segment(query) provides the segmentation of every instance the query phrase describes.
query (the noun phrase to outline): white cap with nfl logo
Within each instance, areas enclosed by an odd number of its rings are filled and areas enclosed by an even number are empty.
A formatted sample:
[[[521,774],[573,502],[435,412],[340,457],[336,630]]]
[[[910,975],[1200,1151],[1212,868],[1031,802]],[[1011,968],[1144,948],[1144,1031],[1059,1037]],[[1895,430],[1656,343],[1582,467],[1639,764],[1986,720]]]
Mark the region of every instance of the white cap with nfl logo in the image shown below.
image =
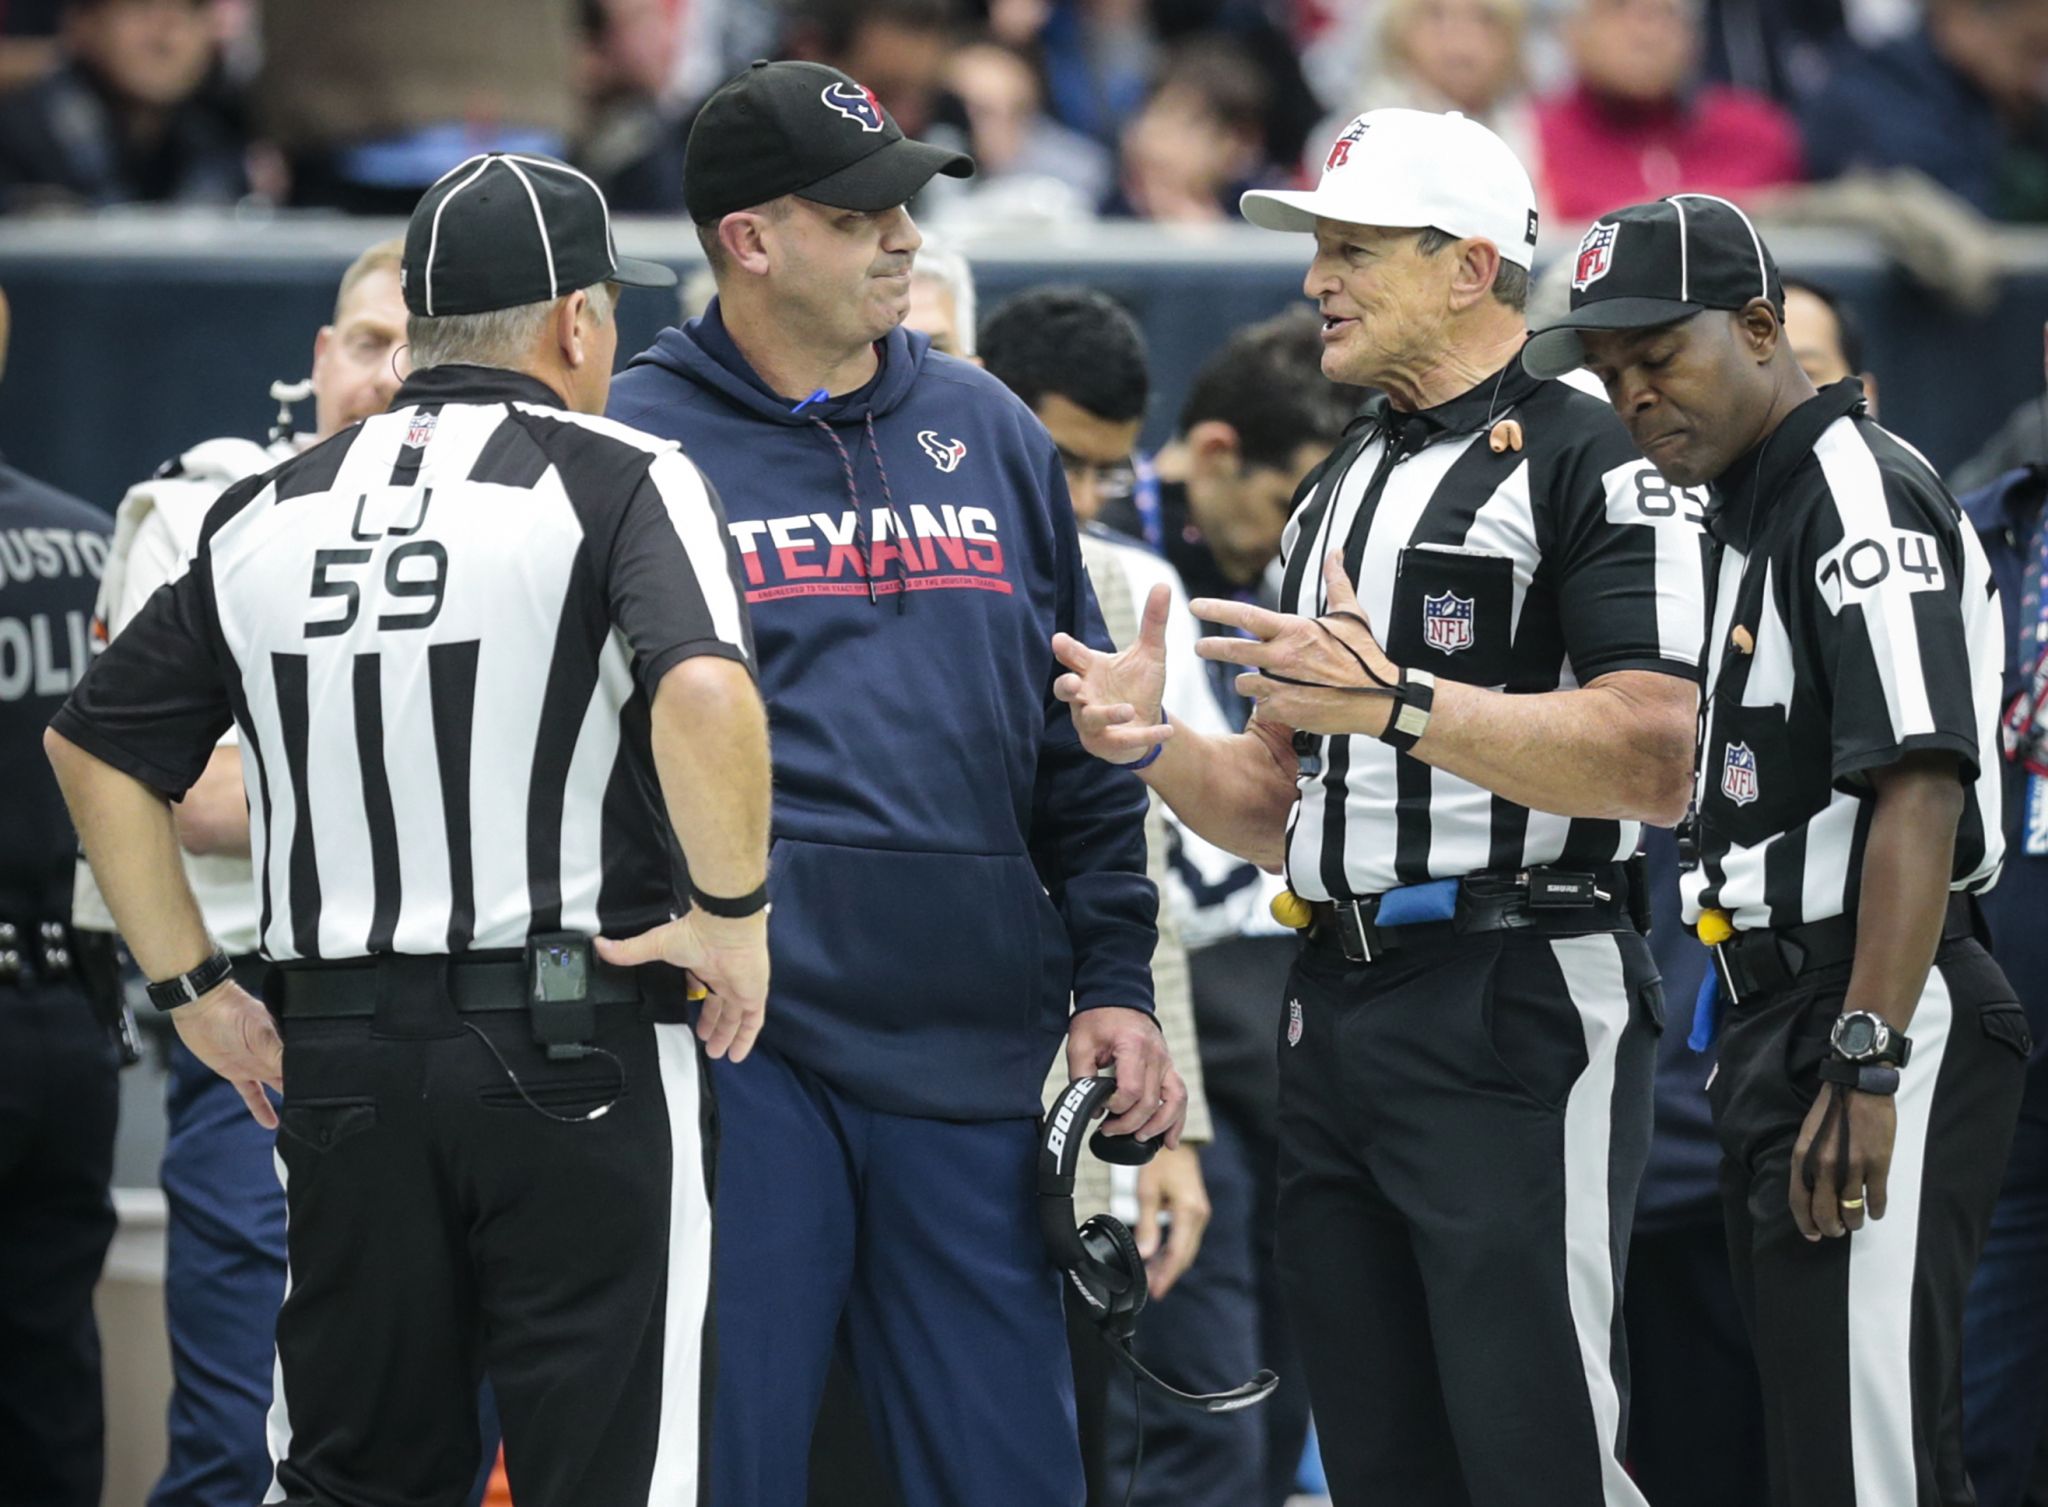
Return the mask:
[[[1535,192],[1529,174],[1504,141],[1487,127],[1460,114],[1385,107],[1356,117],[1330,146],[1319,185],[1313,191],[1249,191],[1240,198],[1241,213],[1254,225],[1277,231],[1312,231],[1318,218],[1384,228],[1435,228],[1458,238],[1482,237],[1494,243],[1503,259],[1527,269],[1533,265],[1538,221]]]

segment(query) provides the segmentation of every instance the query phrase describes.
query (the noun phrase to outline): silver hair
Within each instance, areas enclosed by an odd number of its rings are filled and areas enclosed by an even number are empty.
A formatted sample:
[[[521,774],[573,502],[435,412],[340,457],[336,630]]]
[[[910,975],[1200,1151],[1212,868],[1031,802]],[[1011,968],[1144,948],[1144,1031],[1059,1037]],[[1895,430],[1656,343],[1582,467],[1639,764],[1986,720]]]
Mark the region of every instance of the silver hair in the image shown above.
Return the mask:
[[[916,255],[913,267],[913,278],[937,283],[951,293],[960,339],[959,353],[963,358],[976,355],[976,290],[971,264],[962,253],[927,236]]]
[[[542,301],[479,313],[433,317],[411,314],[407,322],[408,357],[414,371],[447,364],[465,364],[517,370],[529,361],[536,343],[557,301]],[[616,292],[609,282],[601,282],[584,289],[593,316],[600,325],[612,318]]]

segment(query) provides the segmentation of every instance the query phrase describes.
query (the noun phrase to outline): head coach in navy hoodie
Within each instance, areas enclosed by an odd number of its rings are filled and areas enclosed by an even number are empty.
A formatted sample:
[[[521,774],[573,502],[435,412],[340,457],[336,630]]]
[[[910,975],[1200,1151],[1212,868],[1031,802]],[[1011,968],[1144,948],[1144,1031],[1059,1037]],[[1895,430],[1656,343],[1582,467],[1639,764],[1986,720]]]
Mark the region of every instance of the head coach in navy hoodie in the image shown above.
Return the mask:
[[[1034,1154],[1040,1084],[1064,1037],[1071,1072],[1118,1071],[1109,1129],[1176,1141],[1186,1096],[1150,1012],[1156,894],[1145,876],[1143,785],[1086,756],[1052,687],[1054,628],[1105,644],[1055,446],[1031,412],[996,380],[902,329],[919,235],[904,206],[936,173],[971,174],[968,158],[905,138],[868,90],[827,66],[760,62],[713,94],[695,122],[686,152],[686,196],[719,288],[705,315],[661,336],[614,384],[609,415],[684,445],[720,491],[740,554],[777,754],[770,1023],[750,1061],[717,1078],[721,1119],[716,1270],[719,1348],[710,1481],[722,1507],[791,1507],[804,1501],[808,1442],[841,1318],[872,1422],[908,1507],[1080,1504],[1083,1492],[1060,1291],[1035,1221]]]

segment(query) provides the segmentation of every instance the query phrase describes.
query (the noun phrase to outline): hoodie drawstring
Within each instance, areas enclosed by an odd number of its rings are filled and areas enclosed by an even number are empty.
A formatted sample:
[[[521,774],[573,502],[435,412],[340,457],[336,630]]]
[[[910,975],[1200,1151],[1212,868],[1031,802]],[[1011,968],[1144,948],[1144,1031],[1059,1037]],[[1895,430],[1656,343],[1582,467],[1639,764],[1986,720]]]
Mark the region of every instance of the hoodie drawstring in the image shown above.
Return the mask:
[[[856,538],[860,548],[871,606],[879,603],[873,575],[874,552],[864,520],[864,511],[851,455],[831,425],[821,418],[811,418],[810,423],[824,433],[840,460],[847,493],[854,517]],[[884,495],[885,506],[896,530],[895,576],[899,587],[898,614],[905,611],[910,593],[907,568],[902,557],[908,542],[908,532],[894,507],[892,492],[875,433],[872,416],[864,419],[866,441],[876,465]]]

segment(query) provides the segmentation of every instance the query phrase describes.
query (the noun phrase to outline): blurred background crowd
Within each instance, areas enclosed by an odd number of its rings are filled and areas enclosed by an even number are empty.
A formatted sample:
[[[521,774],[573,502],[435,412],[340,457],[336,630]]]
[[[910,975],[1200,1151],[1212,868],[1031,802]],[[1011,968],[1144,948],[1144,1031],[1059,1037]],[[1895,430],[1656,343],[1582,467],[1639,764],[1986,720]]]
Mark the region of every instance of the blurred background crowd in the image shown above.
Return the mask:
[[[2008,222],[2048,220],[2048,5],[2001,0],[1377,0],[348,0],[0,0],[0,208],[13,215],[132,204],[266,204],[403,214],[426,184],[476,149],[519,148],[567,156],[600,180],[623,213],[681,213],[684,139],[694,109],[719,81],[757,55],[833,62],[868,84],[907,132],[965,146],[981,164],[980,176],[921,208],[929,220],[1111,217],[1182,223],[1228,221],[1242,188],[1314,178],[1326,143],[1352,114],[1386,104],[1460,110],[1492,124],[1531,165],[1551,214],[1569,221],[1682,186],[1779,206],[1817,201],[1839,216],[1842,185],[1874,180],[1942,208]]]

